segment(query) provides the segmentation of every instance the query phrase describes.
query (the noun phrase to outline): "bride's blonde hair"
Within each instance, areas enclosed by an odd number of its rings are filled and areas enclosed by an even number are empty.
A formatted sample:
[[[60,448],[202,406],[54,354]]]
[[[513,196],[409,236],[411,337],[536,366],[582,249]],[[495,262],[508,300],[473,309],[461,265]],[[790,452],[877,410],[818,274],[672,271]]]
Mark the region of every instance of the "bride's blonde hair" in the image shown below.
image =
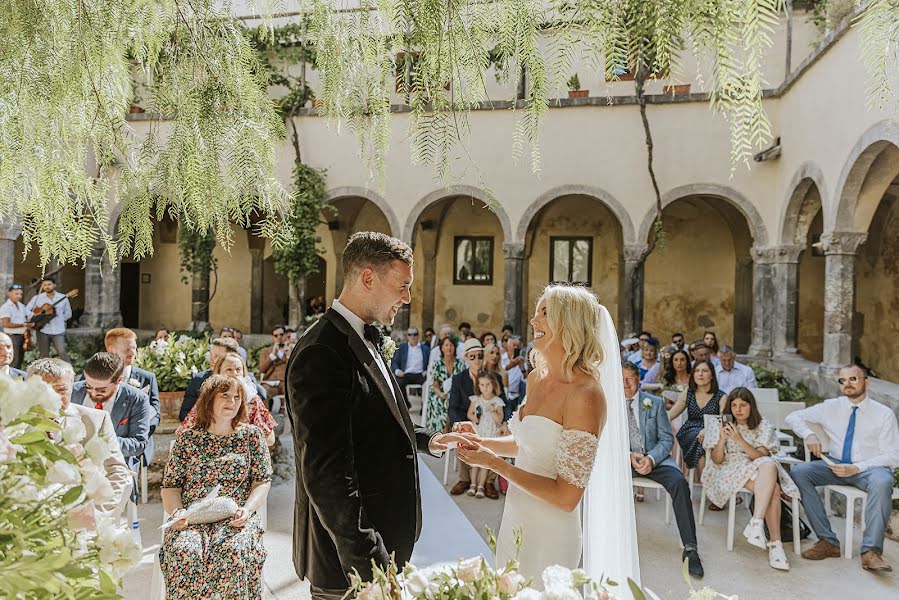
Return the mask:
[[[598,379],[600,366],[604,358],[603,351],[600,341],[601,307],[597,297],[583,286],[560,284],[552,284],[545,288],[537,303],[545,301],[547,320],[552,332],[546,343],[551,343],[556,337],[560,338],[563,351],[562,367],[563,373],[569,381],[574,377],[575,371],[579,370]],[[542,370],[546,368],[546,360],[536,351],[535,367]]]

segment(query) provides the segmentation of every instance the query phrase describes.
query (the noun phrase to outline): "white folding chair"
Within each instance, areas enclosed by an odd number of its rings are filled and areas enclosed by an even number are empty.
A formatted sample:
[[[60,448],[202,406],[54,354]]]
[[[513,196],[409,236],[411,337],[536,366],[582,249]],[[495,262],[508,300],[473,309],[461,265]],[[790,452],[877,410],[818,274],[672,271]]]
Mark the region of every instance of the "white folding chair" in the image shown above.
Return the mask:
[[[423,387],[422,384],[408,384],[405,386],[406,396],[413,407],[409,410],[412,412],[422,412],[424,403]],[[413,398],[417,398],[417,401],[413,402]]]
[[[659,500],[662,492],[665,492],[665,523],[670,525],[671,519],[672,500],[665,490],[663,485],[648,478],[639,476],[635,476],[633,479],[633,486],[649,489],[655,489],[657,493],[655,498]]]

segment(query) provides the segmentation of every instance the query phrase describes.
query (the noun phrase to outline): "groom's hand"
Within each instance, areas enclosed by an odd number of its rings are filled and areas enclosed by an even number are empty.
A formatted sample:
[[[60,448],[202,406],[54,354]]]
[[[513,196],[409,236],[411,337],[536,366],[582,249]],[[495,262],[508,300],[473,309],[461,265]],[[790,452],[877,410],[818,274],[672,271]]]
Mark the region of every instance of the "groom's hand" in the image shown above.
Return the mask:
[[[429,444],[429,450],[433,453],[445,452],[451,443],[455,444],[457,448],[470,449],[477,448],[477,444],[473,442],[463,435],[455,433],[447,433],[443,434],[438,434],[432,437]]]

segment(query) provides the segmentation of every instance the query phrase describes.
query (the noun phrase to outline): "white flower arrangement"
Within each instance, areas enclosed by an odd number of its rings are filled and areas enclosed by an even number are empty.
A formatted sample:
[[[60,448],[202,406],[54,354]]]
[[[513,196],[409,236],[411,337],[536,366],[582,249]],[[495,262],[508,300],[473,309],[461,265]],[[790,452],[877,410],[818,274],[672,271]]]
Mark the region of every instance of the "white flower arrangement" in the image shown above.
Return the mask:
[[[69,418],[57,423],[61,408],[59,396],[38,377],[22,382],[0,377],[0,530],[8,534],[0,537],[0,572],[11,575],[0,577],[0,597],[33,600],[48,598],[80,598],[107,599],[118,598],[116,588],[123,573],[140,559],[141,551],[129,529],[118,527],[94,507],[113,500],[113,491],[102,465],[108,456],[110,440],[94,440],[81,447],[85,431],[80,419]]]
[[[501,600],[614,600],[618,597],[609,588],[617,588],[618,584],[612,580],[594,581],[581,569],[570,569],[556,565],[547,567],[542,574],[543,590],[536,589],[531,581],[520,573],[517,558],[496,569],[491,568],[484,557],[478,556],[453,563],[444,563],[420,569],[408,563],[401,572],[393,560],[385,567],[372,563],[372,581],[363,581],[356,570],[351,575],[350,596],[358,600],[465,600],[478,599]],[[719,598],[738,600],[737,596],[726,596],[706,587],[698,590],[694,589],[688,575],[686,561],[683,568],[683,576],[690,586],[688,600],[712,600]],[[627,586],[634,600],[661,600],[653,591],[641,588],[634,580],[628,579]],[[495,550],[495,540],[488,530],[490,548]],[[516,532],[516,541],[520,549],[522,536],[520,530]]]
[[[389,365],[397,349],[397,345],[395,341],[389,336],[385,336],[382,341],[381,348],[382,355],[384,356],[385,360]]]

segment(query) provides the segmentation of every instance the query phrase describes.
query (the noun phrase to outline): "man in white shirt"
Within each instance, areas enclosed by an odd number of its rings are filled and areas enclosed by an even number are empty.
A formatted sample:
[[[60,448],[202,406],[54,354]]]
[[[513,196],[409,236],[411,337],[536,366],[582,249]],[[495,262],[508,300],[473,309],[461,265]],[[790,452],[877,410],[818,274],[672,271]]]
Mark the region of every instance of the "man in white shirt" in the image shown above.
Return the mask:
[[[25,379],[26,373],[11,366],[14,354],[13,342],[7,333],[0,332],[0,374],[5,375],[13,379]]]
[[[848,485],[864,490],[868,494],[865,510],[866,525],[861,546],[862,567],[871,571],[891,571],[892,567],[882,559],[884,534],[891,512],[891,495],[895,481],[892,470],[899,465],[899,426],[891,408],[866,397],[867,376],[859,367],[852,365],[841,369],[838,380],[843,395],[788,415],[786,419],[787,426],[804,439],[809,451],[816,456],[823,454],[821,442],[808,425],[818,424],[829,439],[828,464],[824,459],[795,465],[791,470],[791,476],[799,488],[803,505],[818,539],[817,544],[801,553],[804,558],[814,560],[841,556],[840,543],[831,526],[815,486]]]
[[[66,321],[72,318],[72,310],[68,298],[56,292],[55,280],[46,276],[41,282],[41,292],[32,298],[26,308],[29,319],[33,316],[35,310],[45,304],[55,304],[55,317],[40,328],[37,334],[37,344],[41,358],[49,357],[49,350],[51,342],[60,358],[67,362],[71,362],[66,351],[65,333],[66,329]]]
[[[719,388],[723,393],[728,394],[738,387],[754,388],[758,387],[753,369],[750,367],[736,361],[734,350],[730,345],[725,345],[720,348],[718,356],[720,363],[716,368],[716,376]]]
[[[521,383],[524,377],[524,366],[525,360],[521,353],[521,347],[522,343],[520,337],[516,336],[512,336],[507,341],[505,346],[506,350],[501,356],[501,367],[507,371],[509,383],[508,391],[510,398],[517,398],[520,393]]]
[[[28,316],[26,307],[21,301],[23,297],[23,287],[19,284],[12,284],[8,289],[8,299],[0,308],[0,320],[3,330],[11,339],[13,346],[13,356],[12,367],[20,370],[24,349],[24,338],[27,328]]]

